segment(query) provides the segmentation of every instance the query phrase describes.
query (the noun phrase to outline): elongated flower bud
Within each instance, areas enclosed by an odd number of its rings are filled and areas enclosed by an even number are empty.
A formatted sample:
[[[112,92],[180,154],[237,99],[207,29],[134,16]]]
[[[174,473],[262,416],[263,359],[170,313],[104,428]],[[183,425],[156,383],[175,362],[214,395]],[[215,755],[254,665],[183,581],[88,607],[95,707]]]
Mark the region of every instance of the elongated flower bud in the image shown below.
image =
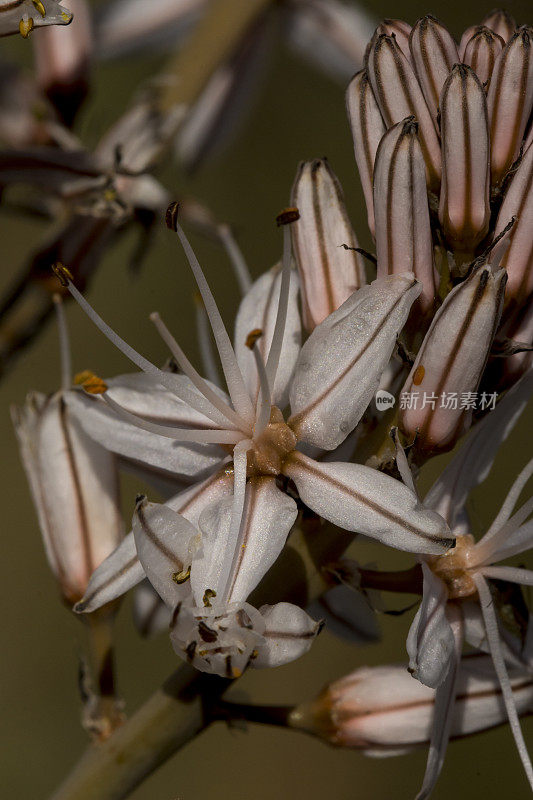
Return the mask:
[[[441,166],[440,146],[435,125],[411,65],[404,55],[393,37],[380,34],[373,43],[369,53],[367,69],[372,88],[386,125],[389,127],[410,115],[414,115],[419,123],[419,136],[425,162],[428,186],[433,190],[437,190],[440,182]]]
[[[377,277],[411,271],[424,287],[416,303],[424,315],[432,309],[436,290],[432,239],[427,196],[424,161],[417,134],[418,126],[411,116],[389,129],[383,138],[377,152],[374,181],[374,202],[376,219]]]
[[[376,28],[376,35],[384,34],[394,37],[399,47],[408,60],[411,61],[412,59],[409,43],[409,38],[413,27],[408,23],[402,20],[396,19],[384,19],[381,24]]]
[[[511,38],[517,27],[516,21],[509,12],[503,9],[495,9],[483,19],[482,24],[483,25],[489,28],[502,38],[505,43]]]
[[[500,184],[507,171],[517,156],[531,110],[533,106],[533,60],[532,43],[533,29],[523,25],[511,38],[496,61],[487,98],[490,124],[492,185]]]
[[[66,602],[72,605],[83,596],[92,572],[118,545],[123,535],[123,525],[119,507],[118,478],[114,456],[87,436],[67,407],[63,393],[59,392],[49,398],[41,394],[32,394],[23,408],[13,410],[12,414],[24,465],[37,511],[48,560]]]
[[[293,248],[300,277],[305,327],[310,331],[341,305],[357,289],[366,283],[362,257],[357,253],[342,246],[357,247],[357,241],[346,211],[342,190],[339,182],[326,160],[321,159],[301,164],[294,183],[291,202],[300,211],[300,218],[292,226]]]
[[[497,34],[489,28],[485,26],[479,26],[475,30],[471,37],[466,40],[462,61],[474,70],[482,84],[488,89],[497,57],[499,56],[505,44],[503,39]]]
[[[364,667],[328,686],[314,702],[297,707],[290,716],[289,724],[325,739],[335,745],[361,749],[372,755],[397,755],[417,746],[429,743],[433,723],[435,691],[413,679],[404,665],[390,665],[370,668]],[[457,692],[451,725],[451,738],[472,734],[504,723],[507,719],[498,680],[490,665],[490,657],[477,656],[463,659],[459,668]],[[519,715],[533,712],[533,680],[530,675],[516,673],[511,679],[513,697]]]
[[[368,218],[368,226],[372,234],[375,235],[375,227],[373,197],[373,180],[375,156],[380,141],[386,130],[385,125],[371,87],[366,70],[362,70],[355,75],[348,86],[346,94],[346,106],[354,144],[355,157],[366,203]]]
[[[452,290],[435,316],[418,354],[410,374],[402,390],[399,423],[401,428],[411,441],[416,437],[415,446],[418,452],[425,454],[449,449],[469,425],[475,402],[475,393],[485,366],[500,316],[506,279],[505,270],[494,271],[489,264],[476,269],[468,278]]]
[[[476,247],[488,231],[490,216],[489,194],[490,190],[489,162],[490,154],[487,106],[484,90],[474,71],[466,65],[456,64],[444,86],[441,99],[441,129],[443,166],[439,210],[439,220],[448,241],[453,249],[472,257]]]
[[[426,101],[435,121],[436,121],[441,91],[453,65],[459,61],[459,57],[455,41],[447,29],[431,15],[427,16],[419,20],[413,28],[410,38],[410,47],[415,71],[421,86]]]
[[[533,290],[533,250],[532,241],[533,217],[533,147],[528,147],[507,191],[497,219],[495,235],[497,236],[506,226],[512,218],[517,217],[511,233],[510,244],[502,259],[501,265],[507,270],[508,280],[505,296],[504,324],[523,312]]]

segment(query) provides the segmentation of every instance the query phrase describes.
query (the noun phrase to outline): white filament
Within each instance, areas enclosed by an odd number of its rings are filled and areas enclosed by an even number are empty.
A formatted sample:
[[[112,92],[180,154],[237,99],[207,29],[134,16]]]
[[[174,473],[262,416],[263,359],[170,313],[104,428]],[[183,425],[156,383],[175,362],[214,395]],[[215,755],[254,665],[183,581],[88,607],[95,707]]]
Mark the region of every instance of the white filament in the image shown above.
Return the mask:
[[[154,324],[158,332],[165,342],[178,364],[191,381],[206,399],[222,413],[231,423],[236,429],[241,429],[245,424],[241,418],[224,402],[199,374],[188,359],[184,352],[170,332],[158,313],[155,312],[150,315],[150,319]]]
[[[494,578],[524,585],[533,585],[533,571],[528,569],[511,567],[509,566],[490,566],[488,567],[484,567],[481,571],[484,577]]]
[[[269,421],[270,417],[272,403],[271,394],[265,367],[263,360],[256,342],[253,347],[253,353],[255,360],[260,383],[260,402],[257,403],[256,414],[256,422],[254,430],[254,437],[259,436],[266,427]]]
[[[252,282],[249,270],[243,255],[228,225],[223,224],[218,226],[218,232],[231,263],[242,295],[244,296],[251,288]]]
[[[284,336],[287,316],[289,297],[291,270],[291,242],[290,225],[284,226],[284,241],[282,274],[278,307],[275,325],[270,348],[266,363],[266,373],[269,385],[273,391],[280,359]]]
[[[177,441],[201,443],[230,444],[235,444],[242,439],[242,435],[239,431],[223,430],[201,430],[166,426],[149,421],[127,410],[111,398],[105,391],[102,395],[105,402],[122,418],[139,428]]]
[[[54,294],[53,299],[55,307],[58,329],[60,352],[61,374],[61,383],[62,389],[66,391],[70,388],[72,381],[72,367],[70,342],[62,298],[59,294]]]
[[[511,513],[518,499],[523,488],[533,473],[533,460],[532,458],[519,474],[512,485],[500,510],[489,529],[483,538],[483,541],[486,542],[494,536],[508,520]]]
[[[220,424],[220,417],[217,409],[213,408],[212,404],[206,401],[205,398],[183,387],[178,388],[172,375],[159,369],[130,346],[107,325],[73,284],[69,280],[68,287],[70,293],[87,315],[97,327],[124,355],[143,371],[156,378],[159,383],[167,388],[176,396],[190,407],[207,417],[217,424]]]
[[[481,539],[477,544],[474,550],[477,564],[487,561],[500,547],[504,547],[510,535],[522,525],[522,524],[533,511],[533,498],[530,498],[507,522],[503,527],[492,535],[487,542],[487,535]]]
[[[515,705],[511,686],[501,647],[498,623],[493,606],[493,601],[488,587],[483,577],[478,574],[473,576],[479,594],[481,608],[485,625],[488,643],[495,670],[500,684],[509,722],[524,769],[531,787],[533,790],[533,769],[524,739]]]
[[[218,386],[219,380],[219,374],[212,347],[211,332],[209,328],[207,315],[201,297],[195,303],[196,314],[195,312],[197,337],[204,374],[210,382]]]
[[[227,547],[220,573],[219,584],[224,590],[220,602],[227,603],[229,599],[226,595],[229,590],[231,572],[237,554],[236,547],[243,518],[246,488],[247,452],[252,446],[251,440],[243,440],[235,446],[233,455],[234,473],[233,500],[230,528],[227,543]]]
[[[254,419],[254,412],[251,400],[246,388],[231,342],[226,330],[219,311],[204,274],[188,240],[180,225],[176,223],[176,230],[193,273],[200,292],[210,321],[230,396],[236,412],[245,419],[248,424],[252,426]]]

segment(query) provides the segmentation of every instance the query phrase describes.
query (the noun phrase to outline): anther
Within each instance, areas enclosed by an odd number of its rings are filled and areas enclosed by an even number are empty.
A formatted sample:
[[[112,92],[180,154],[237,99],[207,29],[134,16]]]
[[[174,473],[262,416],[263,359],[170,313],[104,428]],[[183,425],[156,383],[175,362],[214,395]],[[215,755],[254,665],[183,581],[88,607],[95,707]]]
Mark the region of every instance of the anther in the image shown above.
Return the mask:
[[[191,565],[185,570],[180,571],[172,573],[172,579],[176,584],[180,585],[186,582],[190,578],[191,570]]]
[[[36,9],[41,15],[44,18],[46,15],[46,11],[44,6],[41,0],[32,0],[33,4]]]
[[[167,228],[177,233],[178,216],[179,210],[179,204],[177,201],[173,201],[168,207],[165,214],[165,221]]]
[[[282,210],[276,217],[276,223],[278,227],[290,224],[296,221],[300,218],[300,214],[298,208],[294,207],[290,207]]]
[[[19,32],[23,38],[27,38],[34,27],[34,21],[32,17],[27,17],[20,20],[19,25]]]
[[[252,351],[257,341],[264,335],[262,329],[256,328],[249,332],[246,338],[245,343],[246,347]]]
[[[80,386],[89,394],[97,395],[102,394],[108,390],[108,387],[104,380],[89,370],[85,370],[75,375],[74,380],[74,384]]]
[[[60,262],[57,262],[52,265],[52,270],[56,276],[63,287],[68,287],[69,283],[74,281],[73,276],[69,269]]]
[[[204,607],[209,608],[211,608],[211,602],[210,602],[212,598],[216,597],[216,591],[212,589],[206,589],[204,593],[203,600]]]
[[[135,505],[136,509],[139,505],[144,505],[147,499],[146,495],[142,494],[137,494],[135,500]]]

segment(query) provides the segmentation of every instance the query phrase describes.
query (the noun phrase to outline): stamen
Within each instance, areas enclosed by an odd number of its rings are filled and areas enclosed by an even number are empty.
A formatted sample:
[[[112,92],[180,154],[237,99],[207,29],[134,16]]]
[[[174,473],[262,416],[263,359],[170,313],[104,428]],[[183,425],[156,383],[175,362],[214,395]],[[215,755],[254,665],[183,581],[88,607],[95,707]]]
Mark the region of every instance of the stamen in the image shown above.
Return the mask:
[[[212,347],[211,332],[209,328],[207,315],[201,297],[198,292],[195,296],[196,324],[197,336],[204,373],[208,379],[215,385],[219,385],[219,374]]]
[[[225,430],[199,430],[182,428],[162,425],[148,421],[129,411],[124,408],[110,397],[108,393],[105,392],[101,395],[104,400],[118,415],[139,428],[177,441],[203,443],[226,444],[237,444],[242,438],[242,433],[237,431]]]
[[[61,385],[63,390],[68,390],[71,384],[72,366],[70,343],[63,304],[62,297],[58,294],[53,294],[53,301],[55,306],[58,329],[60,350],[61,376]]]
[[[264,362],[257,346],[257,342],[264,333],[259,329],[255,329],[248,334],[246,341],[246,345],[253,353],[260,382],[261,400],[257,403],[256,412],[256,423],[254,431],[254,437],[259,436],[266,427],[269,421],[270,417],[272,403],[270,390]]]
[[[214,391],[199,374],[193,366],[177,342],[168,329],[158,313],[154,311],[149,318],[153,323],[179,365],[185,374],[189,377],[191,381],[207,400],[221,412],[236,428],[241,429],[245,423]]]
[[[393,427],[390,431],[391,438],[392,438],[395,445],[395,451],[396,464],[401,478],[403,482],[413,493],[418,498],[418,493],[414,481],[413,475],[409,466],[407,458],[399,437],[398,427]]]
[[[105,393],[108,389],[107,384],[99,377],[94,373],[86,369],[85,371],[78,373],[74,376],[74,385],[81,385],[85,392],[92,395],[99,395]]]
[[[183,387],[178,388],[171,374],[159,369],[136,351],[129,345],[109,327],[72,283],[72,277],[68,270],[60,265],[54,265],[54,271],[60,280],[83,310],[96,326],[123,354],[144,372],[154,377],[159,383],[167,388],[177,397],[190,407],[212,420],[215,424],[220,425],[221,421],[218,411],[201,396]]]
[[[487,542],[487,534],[474,546],[474,558],[471,562],[473,566],[488,562],[500,547],[504,547],[509,537],[527,518],[533,511],[533,496],[521,506],[522,507],[509,519],[507,523],[491,536]]]
[[[512,485],[500,510],[486,534],[479,542],[485,543],[495,535],[508,520],[510,515],[514,508],[523,488],[533,473],[533,460],[532,458],[519,474]]]
[[[276,322],[266,365],[266,373],[271,390],[274,386],[282,348],[287,316],[289,296],[291,271],[291,236],[289,224],[299,219],[299,213],[297,209],[287,209],[277,216],[277,225],[285,225],[284,238],[282,275]]]
[[[231,584],[230,578],[235,560],[238,556],[236,546],[243,517],[246,487],[247,452],[252,446],[251,440],[243,440],[237,444],[234,450],[234,471],[233,504],[227,550],[220,574],[220,586],[225,588],[222,594],[222,603],[228,603],[227,593],[228,588]]]
[[[504,702],[513,736],[529,782],[533,790],[533,769],[524,739],[514,701],[511,685],[502,652],[497,618],[494,611],[493,601],[487,584],[481,574],[473,575],[479,593],[481,608],[485,625],[488,643],[494,666],[501,688]]]
[[[231,229],[228,225],[223,224],[218,226],[217,230],[233,268],[241,293],[243,296],[248,292],[252,285],[252,281],[249,270],[241,250],[233,236]]]
[[[254,412],[251,400],[246,388],[233,348],[215,301],[199,263],[189,242],[177,219],[178,205],[174,203],[168,207],[166,218],[167,226],[177,233],[201,294],[212,328],[231,400],[237,413],[246,420],[252,426],[254,418]]]

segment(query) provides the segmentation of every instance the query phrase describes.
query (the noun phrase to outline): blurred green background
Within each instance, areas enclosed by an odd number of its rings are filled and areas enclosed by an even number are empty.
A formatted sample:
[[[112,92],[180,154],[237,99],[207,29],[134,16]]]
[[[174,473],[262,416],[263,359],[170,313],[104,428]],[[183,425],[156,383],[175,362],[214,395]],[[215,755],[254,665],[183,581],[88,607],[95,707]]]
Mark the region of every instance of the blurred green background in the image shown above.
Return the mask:
[[[21,402],[28,390],[54,391],[59,381],[57,334],[52,324],[24,354],[0,385],[3,496],[2,557],[3,656],[0,668],[2,714],[1,771],[2,797],[26,800],[47,797],[85,747],[85,736],[78,723],[77,668],[84,627],[59,603],[55,583],[48,569],[9,419],[8,405]],[[343,88],[306,65],[285,48],[274,29],[271,63],[248,118],[228,147],[194,176],[182,176],[170,162],[158,172],[164,184],[177,194],[192,193],[210,206],[219,218],[234,224],[253,274],[258,274],[278,260],[282,243],[273,218],[287,202],[298,161],[326,155],[343,183],[351,215],[362,246],[371,246],[344,108]],[[425,765],[425,751],[379,763],[355,752],[336,750],[297,733],[254,726],[245,733],[217,724],[172,759],[131,796],[136,800],[159,800],[311,798],[410,800],[419,788]],[[197,355],[192,306],[193,285],[175,238],[161,225],[141,275],[132,280],[126,265],[135,240],[131,234],[109,252],[88,293],[93,304],[124,338],[158,363],[167,355],[146,317],[157,308],[191,356]],[[278,670],[246,673],[232,695],[262,703],[293,703],[312,696],[327,682],[359,666],[404,660],[405,637],[412,615],[400,618],[380,617],[384,642],[359,648],[339,642],[325,631],[304,659]],[[504,728],[451,746],[434,800],[530,796],[510,732]],[[128,600],[120,612],[117,629],[117,663],[120,689],[131,713],[178,664],[166,635],[144,642],[133,629]],[[90,144],[127,105],[139,81],[156,72],[164,59],[156,55],[97,66],[92,93],[76,130]],[[503,449],[487,482],[475,493],[473,511],[480,528],[490,520],[513,479],[531,454],[532,415],[524,416]],[[129,365],[73,306],[66,311],[71,331],[75,369],[91,368],[104,376],[130,370]],[[376,2],[369,8],[376,18],[399,16],[412,22],[429,11],[446,23],[457,37],[467,25],[478,22],[490,8],[478,3]],[[47,233],[43,223],[0,217],[2,252],[1,286],[5,286]],[[194,237],[194,244],[227,321],[237,308],[238,294],[223,254],[211,244]],[[368,545],[355,546],[357,560],[400,568],[409,558]],[[12,58],[28,59],[29,43],[18,39],[0,43]],[[506,5],[520,22],[531,21],[531,2],[523,0]],[[426,489],[447,457],[432,462],[421,478]],[[125,518],[130,516],[136,485],[124,482]],[[524,722],[526,738],[532,739],[533,722]]]

